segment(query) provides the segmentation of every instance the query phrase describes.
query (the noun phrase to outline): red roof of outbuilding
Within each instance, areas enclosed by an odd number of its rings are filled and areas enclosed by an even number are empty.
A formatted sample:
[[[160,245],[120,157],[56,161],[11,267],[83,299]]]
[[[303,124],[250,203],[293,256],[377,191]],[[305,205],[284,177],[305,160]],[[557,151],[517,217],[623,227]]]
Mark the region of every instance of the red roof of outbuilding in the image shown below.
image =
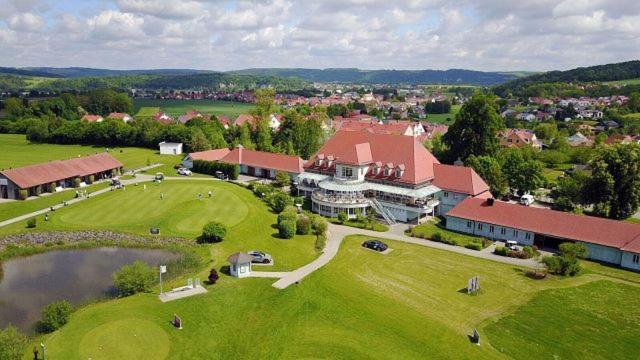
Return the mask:
[[[124,165],[108,153],[101,153],[99,154],[65,160],[60,160],[12,169],[0,171],[0,173],[6,177],[21,188],[25,189],[31,187],[78,176],[85,176],[121,167]]]
[[[218,161],[233,164],[243,165],[300,174],[303,170],[303,161],[300,157],[281,154],[250,150],[238,147],[231,150],[224,148],[193,153],[189,153],[189,157],[194,160]]]
[[[640,225],[626,222],[589,216],[579,215],[546,209],[507,203],[495,200],[493,206],[488,206],[486,199],[474,198],[467,198],[452,209],[446,214],[449,216],[503,226],[514,228],[559,238],[596,244],[631,251],[640,252]]]
[[[434,164],[434,169],[435,177],[433,184],[444,190],[468,194],[475,196],[489,191],[489,187],[485,182],[472,168],[468,167],[440,164]]]

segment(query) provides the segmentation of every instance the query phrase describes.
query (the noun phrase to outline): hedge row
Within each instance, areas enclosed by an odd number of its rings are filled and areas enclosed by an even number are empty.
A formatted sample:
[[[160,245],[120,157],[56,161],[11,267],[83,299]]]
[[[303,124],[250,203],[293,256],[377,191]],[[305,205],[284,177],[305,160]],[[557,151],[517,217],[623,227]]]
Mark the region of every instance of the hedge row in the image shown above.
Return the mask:
[[[230,179],[235,181],[238,177],[240,172],[239,165],[235,164],[231,164],[220,162],[214,161],[198,160],[194,160],[192,170],[193,172],[215,176],[217,171],[219,171],[226,175]]]

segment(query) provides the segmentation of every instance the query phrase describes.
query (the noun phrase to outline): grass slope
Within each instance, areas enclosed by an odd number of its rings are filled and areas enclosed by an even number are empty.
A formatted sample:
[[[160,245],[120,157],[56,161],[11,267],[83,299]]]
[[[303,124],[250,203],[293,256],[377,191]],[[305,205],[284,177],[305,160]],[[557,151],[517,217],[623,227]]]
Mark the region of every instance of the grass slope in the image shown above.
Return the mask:
[[[637,339],[640,334],[640,287],[605,281],[598,281],[576,287],[549,290],[539,293],[529,302],[514,313],[487,327],[486,332],[492,340],[492,345],[511,357],[519,359],[529,358],[546,359],[554,358],[624,359],[637,359],[638,352],[633,349],[637,347]]]
[[[519,342],[503,343],[504,334],[491,328],[486,331],[481,326],[504,313],[511,313],[546,288],[567,288],[589,282],[590,274],[574,279],[529,280],[519,270],[511,266],[434,249],[388,240],[393,251],[386,255],[370,252],[359,245],[366,237],[356,236],[346,239],[334,260],[299,284],[285,290],[278,290],[270,286],[272,279],[234,279],[224,275],[207,294],[163,304],[150,293],[88,306],[74,313],[69,324],[44,339],[51,358],[85,358],[90,354],[96,354],[110,341],[120,341],[123,348],[133,348],[140,343],[136,336],[122,337],[120,327],[123,321],[132,323],[127,333],[137,333],[160,327],[168,336],[169,352],[166,358],[179,359],[206,358],[378,358],[382,359],[449,358],[500,359],[506,356],[496,348],[518,351]],[[615,353],[634,354],[634,343],[614,339],[621,334],[613,329],[621,321],[636,320],[638,295],[625,286],[606,282],[607,286],[586,288],[582,294],[554,290],[549,313],[573,321],[573,310],[565,311],[576,299],[577,295],[599,299],[590,306],[605,309],[597,313],[611,320],[589,323],[589,331],[598,332],[598,344],[605,344],[611,341],[620,347]],[[480,275],[483,292],[478,296],[469,296],[461,291],[469,277]],[[564,335],[546,344],[552,353],[558,353],[560,348],[574,346],[571,341],[563,341]],[[471,345],[467,337],[476,326],[482,334],[483,346]],[[180,314],[184,323],[184,330],[173,329],[169,323],[173,313]],[[106,355],[113,359],[135,359],[139,353],[125,354],[114,350]],[[640,327],[629,327],[625,325],[624,339],[640,336]],[[101,341],[92,340],[96,333],[101,334]],[[618,307],[620,299],[631,303]],[[537,358],[528,353],[523,358]],[[543,331],[558,323],[550,323]],[[534,324],[546,324],[534,319]]]
[[[194,109],[204,113],[216,115],[226,115],[233,119],[242,113],[247,113],[253,109],[253,104],[225,101],[203,100],[173,100],[151,99],[134,99],[134,114],[142,110],[144,114],[152,110],[144,108],[159,108],[163,111],[175,117]]]
[[[456,114],[460,111],[461,105],[452,105],[450,113],[444,114],[428,114],[426,118],[427,122],[435,123],[439,123],[449,125],[454,123]]]

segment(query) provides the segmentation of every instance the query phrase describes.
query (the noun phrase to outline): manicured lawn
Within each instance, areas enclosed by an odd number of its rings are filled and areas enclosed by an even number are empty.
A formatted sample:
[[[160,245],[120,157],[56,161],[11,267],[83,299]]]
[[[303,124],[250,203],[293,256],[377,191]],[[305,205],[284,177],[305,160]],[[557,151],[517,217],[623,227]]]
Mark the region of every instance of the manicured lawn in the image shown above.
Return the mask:
[[[611,343],[618,347],[614,352],[623,358],[633,356],[635,343],[626,340],[640,336],[638,322],[638,290],[608,282],[591,284],[585,289],[573,287],[591,281],[590,275],[577,278],[552,278],[542,281],[530,280],[513,266],[385,239],[393,250],[387,255],[375,253],[359,246],[366,237],[354,236],[345,241],[335,259],[300,283],[285,290],[273,289],[271,279],[234,279],[225,275],[203,295],[162,304],[152,293],[87,306],[73,314],[70,322],[60,330],[42,339],[47,346],[48,356],[54,359],[95,358],[126,359],[151,358],[138,347],[154,351],[153,358],[163,358],[164,349],[169,348],[166,358],[177,359],[210,358],[372,358],[387,359],[446,358],[503,359],[505,354],[519,354],[518,358],[550,358],[554,352],[566,356],[561,350],[572,347],[582,355],[580,346],[592,340],[591,348]],[[523,328],[509,340],[504,334],[510,327],[498,330],[490,323],[498,316],[515,312],[514,317],[537,301],[535,295],[548,288],[562,288],[545,297],[548,307],[531,313],[547,319],[555,317],[567,320],[572,333],[557,335],[567,327],[529,317],[516,326],[525,327],[528,321],[542,329]],[[518,353],[520,344],[524,350],[541,335],[544,339],[552,337],[543,333],[548,330],[557,337],[545,343],[549,352],[541,353],[534,349],[526,353]],[[469,278],[480,275],[482,291],[479,296],[470,296],[461,291]],[[471,345],[467,337],[477,327],[482,335],[482,346]],[[184,323],[184,330],[173,329],[169,322],[174,313],[180,315]],[[599,335],[575,342],[563,340],[568,336],[572,340],[584,333]],[[148,331],[155,337],[147,342],[137,337]],[[600,317],[591,320],[573,316],[594,314]],[[576,312],[576,303],[590,311]],[[621,330],[610,331],[613,324],[621,325]],[[620,298],[630,302],[618,308]],[[25,360],[30,355],[26,348]],[[598,299],[588,304],[588,299]]]
[[[543,170],[543,174],[546,179],[550,182],[555,183],[557,182],[559,177],[563,175],[564,175],[564,171],[548,168],[544,168]]]
[[[468,244],[475,243],[482,244],[482,238],[477,236],[469,235],[456,232],[446,229],[439,218],[434,218],[434,219],[426,223],[414,226],[411,234],[409,235],[426,239],[430,239],[437,233],[439,233],[449,240],[455,241],[457,246],[464,246]]]
[[[97,146],[45,144],[33,143],[26,140],[26,136],[17,134],[0,134],[0,169],[30,165],[55,160],[59,160],[72,158],[82,155],[94,154],[104,152],[106,148]],[[159,155],[158,150],[142,148],[126,147],[128,148],[110,148],[110,153],[124,164],[126,170],[147,166],[147,164],[158,163],[166,164],[172,166],[182,160],[182,155]]]
[[[143,108],[160,108],[163,111],[175,117],[194,109],[207,114],[218,115],[226,115],[233,119],[242,113],[247,113],[253,109],[254,104],[224,101],[202,100],[173,100],[151,99],[134,99],[134,114]],[[143,112],[147,112],[151,110],[145,109]]]
[[[385,224],[382,223],[376,220],[373,224],[373,228],[368,229],[371,230],[381,232],[385,232],[389,230],[389,227]],[[351,219],[340,225],[343,225],[357,228],[361,229],[366,228],[364,224],[355,220]],[[340,224],[339,220],[336,218],[328,218],[328,221],[335,224]]]
[[[450,125],[454,122],[456,114],[458,113],[461,107],[461,105],[452,105],[451,110],[451,112],[447,114],[428,114],[426,120],[428,122],[436,123],[440,123],[448,125]]]
[[[486,327],[486,332],[495,348],[516,359],[566,359],[570,358],[581,359],[607,358],[612,359],[638,359],[637,343],[640,332],[640,287],[606,281],[598,281],[576,287],[548,290],[541,292],[514,313]]]
[[[224,242],[214,245],[212,253],[214,259],[221,262],[226,262],[226,257],[237,251],[262,250],[271,254],[275,260],[274,265],[265,270],[288,270],[296,268],[311,261],[316,255],[313,235],[298,236],[290,240],[276,238],[277,230],[271,227],[276,221],[276,215],[270,212],[265,204],[260,201],[249,191],[237,185],[220,181],[188,181],[170,180],[160,184],[148,183],[146,192],[142,184],[96,196],[77,204],[58,210],[51,215],[48,222],[38,221],[35,229],[26,229],[26,221],[16,223],[0,228],[0,235],[19,232],[100,229],[148,235],[151,227],[160,228],[161,235],[194,238],[200,236],[203,226],[209,221],[220,221],[228,226],[228,237]],[[198,193],[203,194],[203,200],[198,200]],[[207,198],[210,190],[213,194],[212,198]],[[164,194],[164,199],[160,200],[160,193]]]
[[[29,199],[25,201],[18,200],[4,203],[0,203],[0,221],[2,221],[35,211],[50,207],[54,205],[58,205],[65,201],[69,201],[75,197],[75,189],[70,189],[58,193],[50,194],[46,193],[37,198]],[[101,183],[92,185],[81,189],[89,192],[89,193],[109,186],[109,182],[103,182]]]

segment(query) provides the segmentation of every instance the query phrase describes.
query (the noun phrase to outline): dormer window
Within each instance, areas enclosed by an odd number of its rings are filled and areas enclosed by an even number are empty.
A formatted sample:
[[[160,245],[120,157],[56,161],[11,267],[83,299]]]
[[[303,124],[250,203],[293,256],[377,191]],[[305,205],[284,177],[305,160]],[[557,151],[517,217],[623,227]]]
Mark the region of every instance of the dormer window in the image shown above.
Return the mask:
[[[390,174],[390,168],[386,166],[385,165],[384,172],[384,176],[389,176]]]
[[[404,166],[402,163],[395,168],[395,177],[397,178],[401,178],[404,172],[405,167]]]
[[[319,167],[322,166],[324,158],[325,158],[324,154],[319,154],[316,156],[315,165]]]

